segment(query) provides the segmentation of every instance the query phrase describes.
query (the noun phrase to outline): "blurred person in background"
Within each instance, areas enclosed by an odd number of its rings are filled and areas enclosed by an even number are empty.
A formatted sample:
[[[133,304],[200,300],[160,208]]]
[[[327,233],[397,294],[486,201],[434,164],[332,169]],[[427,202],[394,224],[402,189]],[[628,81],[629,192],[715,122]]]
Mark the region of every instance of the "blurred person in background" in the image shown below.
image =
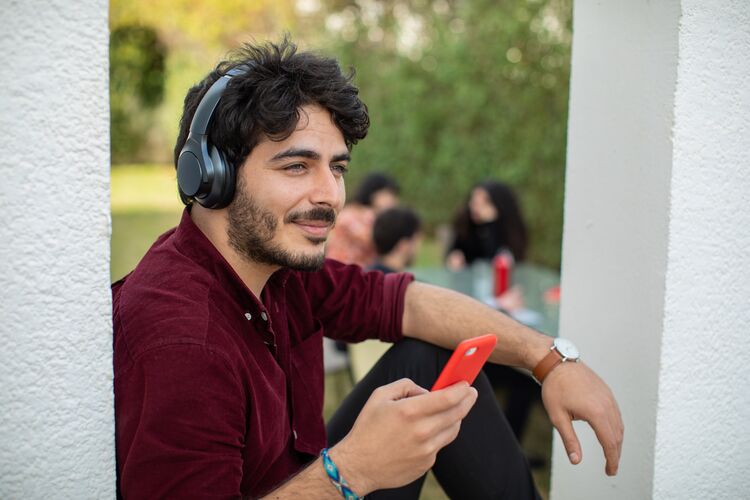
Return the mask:
[[[509,185],[489,179],[474,186],[465,205],[460,209],[453,222],[453,239],[449,246],[445,262],[447,268],[457,272],[478,261],[491,262],[493,258],[503,251],[509,252],[516,264],[525,260],[527,248],[527,229],[516,197]],[[496,299],[498,306],[509,312],[522,308],[524,304],[521,290],[517,287],[512,287]]]
[[[379,172],[368,173],[361,182],[351,202],[345,205],[339,214],[334,228],[330,233],[326,247],[326,257],[348,264],[356,264],[362,267],[367,267],[373,264],[376,258],[376,252],[372,237],[373,225],[377,214],[386,209],[396,206],[399,201],[400,186],[389,176]]]
[[[490,180],[475,185],[472,189],[468,200],[458,213],[453,223],[454,237],[447,254],[446,265],[453,270],[458,270],[470,265],[477,260],[492,260],[501,250],[506,249],[512,254],[515,262],[521,262],[525,259],[527,247],[527,230],[515,195],[509,185],[496,181]]]
[[[591,423],[605,451],[607,475],[617,473],[623,432],[618,406],[608,386],[585,364],[562,353],[574,352],[477,301],[453,291],[416,282],[406,273],[371,272],[324,257],[326,239],[344,205],[345,181],[353,146],[367,135],[369,115],[351,79],[333,59],[300,51],[286,38],[279,44],[247,45],[231,59],[222,62],[187,93],[175,153],[179,189],[186,206],[178,226],[159,237],[132,273],[113,284],[114,382],[118,493],[122,498],[253,498],[268,494],[275,498],[418,498],[425,472],[431,468],[448,495],[454,498],[538,498],[528,466],[484,376],[434,392],[428,391],[455,346],[465,339],[493,331],[498,341],[489,361],[534,369],[543,384],[546,408],[559,431],[572,463],[580,463],[582,451],[571,421],[578,418]],[[326,426],[323,420],[322,336],[355,342],[375,337],[395,344],[353,389]]]
[[[421,223],[419,216],[411,209],[404,207],[394,207],[381,212],[376,218],[373,228],[373,238],[377,256],[375,263],[369,269],[378,270],[385,273],[402,272],[412,265],[419,251],[421,243],[421,235],[420,231]]]

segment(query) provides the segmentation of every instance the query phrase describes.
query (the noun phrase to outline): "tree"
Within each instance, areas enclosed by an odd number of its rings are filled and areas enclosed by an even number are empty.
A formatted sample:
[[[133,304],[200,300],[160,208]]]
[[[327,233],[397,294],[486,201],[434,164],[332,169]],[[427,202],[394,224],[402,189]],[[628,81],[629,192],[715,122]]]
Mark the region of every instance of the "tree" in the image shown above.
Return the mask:
[[[533,1],[513,0],[499,3],[489,0],[465,2],[369,2],[364,0],[333,6],[338,9],[327,16],[326,25],[333,28],[330,46],[346,64],[358,69],[357,83],[371,112],[372,126],[369,136],[355,150],[352,180],[355,185],[362,170],[390,171],[401,183],[408,202],[419,208],[430,227],[449,221],[473,184],[487,178],[498,178],[511,184],[518,190],[532,234],[531,259],[555,267],[560,263],[571,27],[571,6],[568,0]]]
[[[113,162],[129,161],[141,157],[148,137],[149,123],[152,119],[152,112],[162,102],[164,94],[165,66],[166,49],[159,39],[154,29],[144,26],[128,25],[117,28],[110,35],[110,90],[112,153]]]

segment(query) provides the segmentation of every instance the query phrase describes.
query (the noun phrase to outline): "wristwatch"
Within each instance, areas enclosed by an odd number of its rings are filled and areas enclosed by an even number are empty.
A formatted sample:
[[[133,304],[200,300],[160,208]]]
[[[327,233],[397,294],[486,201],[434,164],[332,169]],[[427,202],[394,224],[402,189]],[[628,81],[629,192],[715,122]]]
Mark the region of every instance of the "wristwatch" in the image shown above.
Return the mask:
[[[549,373],[557,366],[564,362],[578,362],[580,358],[578,350],[571,340],[561,338],[555,338],[549,352],[536,366],[531,373],[538,382],[541,385]]]

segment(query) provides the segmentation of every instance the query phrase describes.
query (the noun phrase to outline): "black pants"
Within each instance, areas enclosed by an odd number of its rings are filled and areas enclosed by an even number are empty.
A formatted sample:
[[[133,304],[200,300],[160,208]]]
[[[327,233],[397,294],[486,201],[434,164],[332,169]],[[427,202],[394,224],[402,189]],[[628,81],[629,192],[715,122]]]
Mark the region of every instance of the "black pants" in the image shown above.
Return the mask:
[[[507,398],[504,410],[507,419],[518,441],[522,441],[522,437],[527,425],[530,412],[533,405],[537,401],[541,402],[541,388],[531,377],[511,367],[487,363],[483,369],[493,387],[507,390]]]
[[[438,453],[433,472],[446,493],[452,499],[539,499],[525,458],[496,400],[491,386],[486,376],[481,372],[474,385],[480,394],[474,406],[462,423],[458,437]],[[430,388],[450,356],[450,352],[427,343],[411,339],[405,339],[391,347],[374,367],[354,388],[328,423],[328,440],[331,447],[348,433],[362,408],[374,389],[402,378],[408,378],[424,388]],[[376,491],[367,497],[374,499],[418,499],[425,475],[412,483],[399,488]]]

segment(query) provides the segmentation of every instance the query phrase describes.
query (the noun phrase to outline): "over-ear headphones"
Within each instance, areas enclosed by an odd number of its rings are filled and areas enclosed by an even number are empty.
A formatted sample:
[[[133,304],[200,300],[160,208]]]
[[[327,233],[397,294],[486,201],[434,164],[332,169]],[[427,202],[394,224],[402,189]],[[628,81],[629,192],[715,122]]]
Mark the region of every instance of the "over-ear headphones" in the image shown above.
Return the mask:
[[[183,197],[194,200],[204,207],[216,209],[226,207],[232,200],[234,195],[236,179],[235,165],[227,161],[223,152],[208,143],[208,125],[225,89],[231,78],[246,73],[251,69],[248,65],[243,65],[230,70],[213,83],[198,105],[190,125],[189,135],[178,157],[177,174],[178,185]]]

